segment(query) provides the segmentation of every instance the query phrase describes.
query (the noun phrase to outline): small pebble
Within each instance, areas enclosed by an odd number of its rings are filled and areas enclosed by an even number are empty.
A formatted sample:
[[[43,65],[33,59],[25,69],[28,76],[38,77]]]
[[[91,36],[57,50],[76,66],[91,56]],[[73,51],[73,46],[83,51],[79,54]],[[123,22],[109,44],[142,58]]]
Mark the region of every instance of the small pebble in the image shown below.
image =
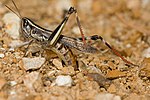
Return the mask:
[[[72,76],[67,75],[69,76],[65,76],[62,75],[58,76],[57,77],[55,83],[56,81],[56,85],[61,86],[69,86],[69,88],[72,84],[72,80],[73,81],[71,77]]]
[[[15,95],[16,93],[16,91],[10,91],[10,95]]]
[[[0,58],[4,58],[5,55],[4,54],[0,54]]]
[[[148,48],[143,51],[143,55],[141,56],[148,58],[150,57],[150,47]]]
[[[24,77],[23,81],[25,86],[29,88],[30,90],[34,91],[34,89],[33,85],[37,80],[39,76],[39,73],[37,72],[32,72],[28,74]]]
[[[18,83],[15,81],[11,81],[9,82],[10,86],[14,86]]]
[[[11,43],[9,45],[9,47],[14,48],[19,47],[22,43],[23,45],[23,42],[19,40],[15,40],[11,41]]]
[[[63,68],[62,62],[61,61],[57,59],[53,59],[53,62],[52,63],[59,69]]]
[[[121,97],[114,94],[107,93],[105,94],[99,94],[95,96],[95,100],[121,100]]]
[[[36,58],[22,58],[23,66],[24,69],[27,70],[31,70],[32,69],[33,70],[38,69],[45,63],[46,59],[44,58],[38,57],[34,57]]]
[[[13,48],[9,48],[9,50],[7,51],[13,52],[16,50]]]
[[[106,90],[110,93],[116,93],[117,92],[116,87],[114,84],[111,84],[109,88]]]
[[[129,48],[133,45],[130,44],[127,44],[126,47]]]
[[[4,48],[0,48],[0,52],[1,50],[3,52],[7,50]]]
[[[66,66],[68,67],[63,67],[62,70],[63,74],[70,75],[74,75],[75,73],[74,67],[70,66]]]

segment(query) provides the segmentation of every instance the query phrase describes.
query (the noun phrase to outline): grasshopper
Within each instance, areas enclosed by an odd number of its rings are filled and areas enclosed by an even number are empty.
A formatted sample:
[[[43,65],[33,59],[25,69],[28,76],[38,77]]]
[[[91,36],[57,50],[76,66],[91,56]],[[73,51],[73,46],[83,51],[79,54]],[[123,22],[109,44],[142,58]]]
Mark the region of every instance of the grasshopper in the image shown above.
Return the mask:
[[[30,44],[33,42],[40,44],[43,48],[51,51],[55,53],[67,66],[73,64],[73,66],[77,66],[76,59],[73,55],[71,48],[74,48],[82,52],[93,53],[100,53],[100,51],[96,48],[85,42],[85,40],[89,40],[88,39],[96,41],[97,40],[101,40],[108,48],[112,50],[112,52],[122,59],[127,64],[136,66],[136,65],[127,60],[115,49],[104,40],[101,36],[95,35],[88,37],[84,37],[84,36],[81,25],[79,19],[77,15],[77,11],[74,7],[70,7],[66,15],[62,21],[57,27],[54,31],[49,30],[41,27],[33,22],[33,21],[26,17],[22,17],[16,5],[13,0],[12,1],[15,7],[18,12],[18,14],[16,13],[7,6],[6,7],[13,12],[21,19],[20,26],[20,34],[26,41],[30,41],[27,43]],[[82,38],[76,38],[65,36],[61,34],[69,18],[72,13],[75,13],[76,15],[77,24],[78,24]],[[78,67],[74,67],[76,68]]]

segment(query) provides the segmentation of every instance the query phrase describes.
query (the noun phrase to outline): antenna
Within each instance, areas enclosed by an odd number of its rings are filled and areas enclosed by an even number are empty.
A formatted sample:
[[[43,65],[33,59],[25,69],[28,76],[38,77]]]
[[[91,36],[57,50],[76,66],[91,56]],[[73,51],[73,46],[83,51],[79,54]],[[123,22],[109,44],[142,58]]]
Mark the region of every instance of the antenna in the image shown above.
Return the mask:
[[[15,0],[12,0],[12,2],[16,9],[20,17],[21,18],[22,18],[21,14],[17,6],[14,1]]]
[[[8,6],[6,5],[4,6],[7,8],[16,15],[20,18],[20,16],[13,10]]]
[[[16,15],[21,19],[22,17],[16,5],[13,0],[12,1],[12,2],[16,9],[18,13],[17,13],[12,9],[8,6],[6,5],[4,6]],[[18,16],[18,14],[19,14],[19,15]]]

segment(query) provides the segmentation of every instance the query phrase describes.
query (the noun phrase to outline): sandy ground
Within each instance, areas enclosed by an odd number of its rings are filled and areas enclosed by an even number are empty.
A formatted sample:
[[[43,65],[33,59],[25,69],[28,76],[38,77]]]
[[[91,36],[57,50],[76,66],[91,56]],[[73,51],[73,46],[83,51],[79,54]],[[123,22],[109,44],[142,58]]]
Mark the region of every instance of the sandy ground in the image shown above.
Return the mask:
[[[85,36],[100,35],[115,48],[129,61],[139,66],[128,65],[117,56],[100,41],[93,45],[101,51],[101,52],[97,54],[80,52],[73,49],[74,56],[76,56],[79,63],[79,70],[75,70],[73,66],[63,66],[59,58],[57,57],[49,59],[46,55],[50,55],[41,48],[35,46],[36,43],[30,45],[27,51],[26,46],[19,48],[10,48],[14,45],[23,42],[18,35],[18,17],[6,8],[4,4],[15,10],[11,0],[1,0],[0,3],[0,100],[75,100],[124,100],[150,100],[150,0],[86,0],[37,0],[15,0],[21,16],[30,18],[39,25],[50,30],[54,30],[58,24],[62,21],[64,15],[71,5],[77,9],[80,20]],[[64,35],[74,37],[74,38],[81,37],[78,27],[76,23],[75,15],[73,14],[69,19],[62,33]],[[59,83],[58,80],[61,75],[63,80]],[[69,83],[61,85],[65,79]],[[27,56],[24,54],[28,52]]]

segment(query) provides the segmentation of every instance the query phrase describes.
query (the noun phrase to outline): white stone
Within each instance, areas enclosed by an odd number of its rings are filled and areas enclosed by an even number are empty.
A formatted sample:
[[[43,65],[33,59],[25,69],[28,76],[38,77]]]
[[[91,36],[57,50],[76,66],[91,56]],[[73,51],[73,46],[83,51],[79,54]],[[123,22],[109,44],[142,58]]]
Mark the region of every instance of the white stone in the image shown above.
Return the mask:
[[[143,51],[143,55],[141,56],[148,58],[150,57],[150,47],[148,48]]]
[[[22,58],[23,66],[23,67],[25,70],[29,70],[32,69],[32,70],[40,68],[45,62],[47,60],[45,58],[37,57],[33,58]]]
[[[121,97],[113,94],[107,93],[106,94],[102,93],[103,94],[99,94],[95,96],[95,100],[121,100]]]
[[[4,58],[5,55],[4,54],[0,54],[0,58]]]
[[[32,72],[28,74],[24,77],[23,81],[25,86],[31,90],[34,91],[34,89],[33,85],[37,80],[39,76],[39,73],[37,72]]]
[[[130,48],[132,45],[130,43],[125,46],[128,48]]]
[[[65,76],[62,75],[58,76],[57,77],[55,83],[56,81],[56,85],[61,86],[71,86],[72,85],[72,81],[73,81],[71,77],[72,76],[67,75],[69,76]]]
[[[0,48],[0,52],[1,50],[3,52],[7,50],[4,48]]]
[[[19,47],[22,43],[23,45],[23,42],[19,40],[15,40],[11,41],[11,43],[9,45],[10,48],[14,48]]]
[[[11,95],[15,95],[16,93],[16,91],[12,90],[14,91],[10,91],[9,94]]]
[[[9,82],[10,86],[14,86],[18,83],[15,81],[11,81]]]
[[[9,48],[9,50],[7,51],[13,52],[16,50],[13,48]]]
[[[12,13],[6,13],[2,19],[6,26],[6,31],[5,29],[6,33],[7,33],[14,39],[18,39],[19,37],[19,33],[20,21],[19,17]]]

